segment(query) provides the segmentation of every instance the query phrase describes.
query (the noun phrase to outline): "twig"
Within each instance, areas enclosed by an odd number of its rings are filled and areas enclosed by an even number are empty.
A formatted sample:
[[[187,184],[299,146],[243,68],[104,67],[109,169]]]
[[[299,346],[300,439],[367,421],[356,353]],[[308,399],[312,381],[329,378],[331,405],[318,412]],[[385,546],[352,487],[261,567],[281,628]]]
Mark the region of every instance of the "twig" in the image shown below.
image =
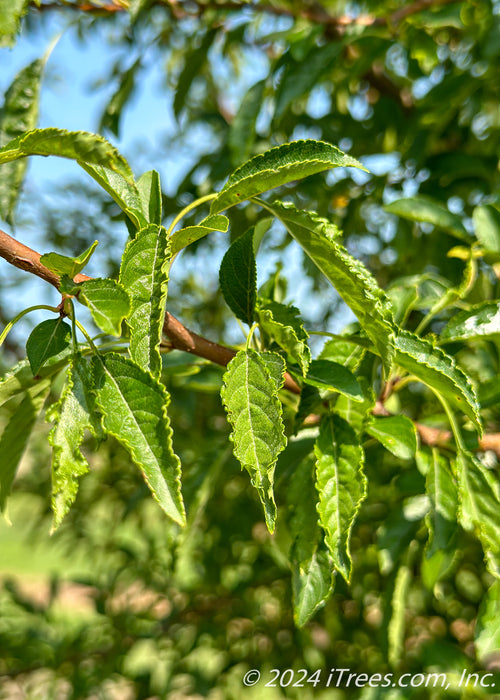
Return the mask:
[[[236,354],[234,350],[215,343],[189,330],[176,318],[166,311],[163,329],[163,333],[168,337],[170,347],[184,351],[211,361],[225,367]],[[6,233],[0,230],[0,256],[16,267],[34,274],[59,289],[60,278],[40,263],[40,254],[16,240]],[[451,440],[451,433],[415,422],[415,426],[423,443],[432,446],[446,446]],[[500,459],[500,433],[491,433],[483,436],[478,442],[479,448],[483,450],[492,450]],[[300,394],[300,389],[292,377],[286,372],[285,377],[285,388],[295,394]],[[373,415],[384,416],[390,415],[382,402],[379,398],[372,411]],[[309,426],[319,423],[320,416],[312,414],[303,421]],[[78,283],[92,278],[80,273],[73,280]]]

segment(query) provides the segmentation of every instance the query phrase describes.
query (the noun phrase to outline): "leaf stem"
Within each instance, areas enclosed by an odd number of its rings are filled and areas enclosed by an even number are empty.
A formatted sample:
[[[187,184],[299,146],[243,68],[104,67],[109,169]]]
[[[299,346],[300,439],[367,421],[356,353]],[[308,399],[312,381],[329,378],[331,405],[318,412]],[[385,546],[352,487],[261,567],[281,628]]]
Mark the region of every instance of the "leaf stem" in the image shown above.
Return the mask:
[[[258,323],[256,321],[251,327],[248,334],[247,338],[246,349],[247,351],[250,347],[250,344],[254,333],[257,327],[258,327]]]
[[[6,325],[4,329],[0,335],[0,347],[5,340],[5,339],[10,331],[17,322],[25,315],[32,311],[42,309],[51,311],[55,313],[59,313],[59,308],[47,305],[35,305],[23,310],[18,314]]]
[[[167,237],[170,237],[175,227],[184,216],[192,210],[200,205],[217,197],[217,193],[211,193],[195,200],[185,207],[174,219],[170,225],[167,231]]]
[[[70,297],[69,299],[71,310],[72,335],[73,349],[75,356],[78,352],[78,344],[76,334],[76,325],[75,310],[73,301]]]
[[[437,314],[451,304],[465,298],[473,286],[477,276],[477,261],[471,256],[468,261],[464,272],[463,279],[459,286],[448,290],[433,306],[424,317],[414,331],[416,335],[420,335],[423,331]]]
[[[457,421],[455,416],[446,400],[443,396],[437,392],[434,392],[437,397],[441,403],[447,415],[457,447],[460,452],[467,452],[467,449],[463,440],[461,429]]]
[[[97,348],[92,339],[82,324],[75,318],[75,323],[78,328],[82,333],[92,349],[93,353],[99,356],[99,352]]]

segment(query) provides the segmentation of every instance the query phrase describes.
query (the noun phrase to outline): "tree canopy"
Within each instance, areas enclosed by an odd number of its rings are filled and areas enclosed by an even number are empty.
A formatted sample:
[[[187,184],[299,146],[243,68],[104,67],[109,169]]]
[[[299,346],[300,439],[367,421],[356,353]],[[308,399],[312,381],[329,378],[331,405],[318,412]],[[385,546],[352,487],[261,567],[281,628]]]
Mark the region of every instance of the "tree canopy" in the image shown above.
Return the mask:
[[[149,0],[72,2],[0,2],[0,56],[8,67],[0,123],[0,249],[1,265],[0,506],[19,530],[24,517],[43,550],[64,549],[41,604],[26,595],[22,575],[5,580],[0,599],[0,674],[6,694],[44,687],[47,697],[172,698],[295,697],[428,698],[494,695],[499,658],[500,459],[500,236],[498,87],[500,14],[499,3],[417,0],[413,2],[218,2]],[[76,75],[85,83],[84,108],[71,114],[62,94]],[[82,592],[84,602],[61,614],[65,590]]]

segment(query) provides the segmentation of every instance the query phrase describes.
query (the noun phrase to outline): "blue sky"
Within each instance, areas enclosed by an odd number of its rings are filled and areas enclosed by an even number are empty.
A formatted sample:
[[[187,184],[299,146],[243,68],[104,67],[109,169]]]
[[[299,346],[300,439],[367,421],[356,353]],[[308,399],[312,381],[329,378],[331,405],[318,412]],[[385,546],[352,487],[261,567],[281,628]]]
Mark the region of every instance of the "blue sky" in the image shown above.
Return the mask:
[[[36,28],[20,36],[14,49],[0,49],[0,92],[4,92],[18,71],[35,59],[43,56],[59,34],[48,59],[41,95],[39,127],[53,126],[70,130],[97,131],[101,113],[117,86],[104,82],[113,63],[120,59],[126,68],[137,59],[137,53],[124,54],[123,43],[108,41],[114,25],[107,22],[85,33],[85,41],[78,39],[76,25],[68,28],[68,14],[54,12],[34,21]],[[129,161],[136,175],[153,168],[159,171],[164,192],[170,193],[200,152],[207,148],[207,134],[201,129],[191,134],[188,149],[167,153],[156,146],[175,136],[178,130],[172,111],[172,94],[166,88],[166,55],[153,48],[147,49],[141,59],[144,66],[141,83],[123,114],[120,139],[107,135]],[[29,162],[28,173],[18,208],[20,224],[16,230],[18,238],[41,252],[40,233],[36,224],[36,214],[26,217],[35,194],[42,193],[45,203],[57,207],[61,206],[60,194],[54,195],[56,188],[66,181],[91,181],[76,163],[65,159],[32,157]],[[234,110],[247,87],[266,75],[266,58],[257,53],[248,60],[239,80],[232,83],[227,99]],[[292,244],[287,255],[287,268],[291,279],[300,281],[293,286],[294,297],[288,301],[303,302],[310,294],[310,286],[302,272],[300,251]],[[259,260],[259,282],[263,282],[274,267],[280,253],[267,252]],[[217,245],[210,263],[210,272],[216,283],[218,262],[227,244],[227,236],[215,234]],[[190,272],[198,276],[202,285],[207,278],[207,261],[190,258]],[[13,288],[9,295],[13,313],[29,303],[23,292]],[[46,303],[58,304],[57,292],[40,281],[37,286]],[[96,277],[100,274],[98,249],[87,271]],[[124,226],[117,234],[117,255],[126,238]],[[43,319],[38,315],[33,315],[19,331],[26,333],[25,327]],[[176,261],[171,289],[175,293],[176,275],[179,265]],[[329,174],[335,179],[346,175],[339,170]],[[386,171],[393,166],[393,158],[380,169]],[[375,171],[380,164],[375,161],[369,164]],[[316,100],[320,109],[322,96],[318,93]],[[343,325],[344,316],[333,331]],[[125,22],[129,19],[125,16],[116,20]],[[355,176],[365,178],[359,171]]]

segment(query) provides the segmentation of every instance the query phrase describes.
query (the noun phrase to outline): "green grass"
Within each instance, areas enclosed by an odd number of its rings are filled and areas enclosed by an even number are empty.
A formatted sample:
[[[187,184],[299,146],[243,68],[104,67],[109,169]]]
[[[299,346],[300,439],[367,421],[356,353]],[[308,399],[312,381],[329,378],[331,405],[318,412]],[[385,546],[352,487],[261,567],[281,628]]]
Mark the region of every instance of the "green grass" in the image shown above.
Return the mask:
[[[18,495],[13,494],[9,501],[8,508],[8,518],[12,524],[0,516],[0,577],[19,576],[32,578],[49,577],[55,575],[61,578],[70,578],[87,575],[93,568],[92,562],[86,561],[83,553],[67,550],[63,537],[50,535],[50,520],[40,518],[42,499],[36,496],[24,494]]]

